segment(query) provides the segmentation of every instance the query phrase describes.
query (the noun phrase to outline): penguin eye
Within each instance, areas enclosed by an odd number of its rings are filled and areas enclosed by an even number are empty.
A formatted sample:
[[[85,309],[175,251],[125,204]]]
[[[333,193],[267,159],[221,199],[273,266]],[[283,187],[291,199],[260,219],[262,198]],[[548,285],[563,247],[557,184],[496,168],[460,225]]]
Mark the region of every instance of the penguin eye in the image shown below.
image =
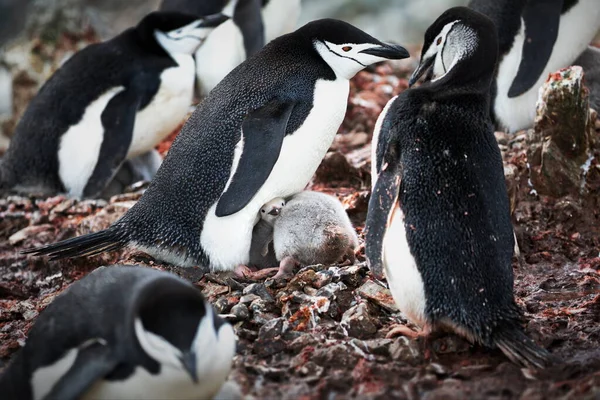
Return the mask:
[[[265,211],[266,210],[261,210],[261,214],[262,212],[264,215]]]
[[[345,52],[347,52],[353,49],[352,48],[351,46],[344,46],[343,48],[342,46],[342,50]]]
[[[440,45],[442,40],[442,38],[440,37],[438,37],[436,43],[436,45]]]

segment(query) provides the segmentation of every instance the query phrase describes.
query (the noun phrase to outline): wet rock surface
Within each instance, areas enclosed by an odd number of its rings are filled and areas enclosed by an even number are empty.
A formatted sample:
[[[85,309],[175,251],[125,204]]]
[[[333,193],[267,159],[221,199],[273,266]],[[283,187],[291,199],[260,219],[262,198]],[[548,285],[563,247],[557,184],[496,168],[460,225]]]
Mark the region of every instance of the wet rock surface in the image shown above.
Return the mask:
[[[384,285],[373,278],[364,264],[364,249],[357,254],[356,265],[320,265],[303,268],[291,280],[251,282],[216,274],[208,274],[200,268],[179,268],[158,262],[142,253],[128,250],[88,258],[50,262],[18,253],[23,249],[106,228],[134,205],[144,188],[104,201],[77,201],[58,196],[46,199],[18,197],[0,199],[0,370],[24,343],[34,318],[67,286],[99,266],[117,263],[143,265],[176,273],[198,286],[213,305],[234,327],[239,340],[229,385],[233,391],[255,399],[353,399],[457,399],[474,398],[531,399],[592,399],[600,397],[600,154],[596,151],[587,174],[585,195],[570,195],[557,198],[541,195],[531,180],[527,157],[528,145],[525,133],[506,135],[500,133],[496,136],[502,149],[516,232],[523,257],[522,267],[515,261],[515,295],[527,318],[526,332],[550,351],[569,363],[536,375],[510,363],[498,350],[482,349],[454,336],[443,335],[429,340],[385,337],[394,324],[407,324]],[[369,197],[369,181],[361,178],[369,169],[370,136],[374,120],[389,98],[406,87],[406,72],[383,65],[370,72],[361,72],[353,81],[348,115],[331,150],[346,159],[334,187],[325,179],[315,179],[309,187],[339,196],[361,235]],[[160,149],[166,153],[170,142],[166,141]],[[391,89],[376,89],[382,85],[390,85]],[[371,105],[363,101],[374,98]]]

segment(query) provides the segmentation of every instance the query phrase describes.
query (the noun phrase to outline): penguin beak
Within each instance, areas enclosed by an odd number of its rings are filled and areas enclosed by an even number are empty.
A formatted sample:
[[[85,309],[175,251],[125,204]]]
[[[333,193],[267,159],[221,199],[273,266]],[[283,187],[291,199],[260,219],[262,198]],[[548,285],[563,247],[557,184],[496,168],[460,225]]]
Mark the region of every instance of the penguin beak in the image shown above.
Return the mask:
[[[426,71],[430,69],[431,68],[435,60],[435,55],[424,59],[421,59],[421,61],[419,65],[410,78],[408,84],[409,82],[409,87],[412,87]]]
[[[275,216],[279,216],[281,210],[282,209],[278,207],[274,207],[267,213],[270,215]]]
[[[401,46],[393,44],[382,43],[381,45],[360,51],[363,53],[386,59],[402,59],[410,57],[409,53],[406,49]]]
[[[190,350],[190,351],[186,352],[181,356],[180,360],[182,364],[186,371],[190,374],[191,378],[194,383],[198,383],[197,370],[196,355],[194,351]]]
[[[230,17],[221,13],[218,13],[203,17],[201,21],[198,25],[197,28],[214,28],[218,26],[224,22],[230,19]]]

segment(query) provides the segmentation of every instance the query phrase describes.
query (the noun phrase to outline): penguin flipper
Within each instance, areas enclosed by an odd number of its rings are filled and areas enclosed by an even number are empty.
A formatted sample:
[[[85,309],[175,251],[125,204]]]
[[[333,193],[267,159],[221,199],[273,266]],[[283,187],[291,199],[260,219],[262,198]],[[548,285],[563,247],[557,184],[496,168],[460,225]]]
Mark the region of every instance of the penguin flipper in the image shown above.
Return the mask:
[[[402,169],[398,152],[398,146],[396,141],[392,140],[387,145],[383,153],[383,159],[376,183],[374,187],[369,201],[365,232],[366,250],[366,255],[369,267],[376,278],[381,279],[383,276],[383,242],[386,231],[395,209],[398,202],[402,173]]]
[[[50,392],[42,399],[46,400],[56,399],[65,400],[75,400],[81,398],[93,384],[107,375],[118,365],[118,360],[106,345],[103,340],[95,340],[90,344],[86,344],[84,348],[80,348],[74,363],[71,367],[59,380],[52,388]]]
[[[563,1],[529,0],[526,5],[522,14],[525,27],[525,40],[523,44],[522,57],[517,74],[512,83],[508,93],[509,98],[516,97],[528,91],[536,83],[547,64],[558,36],[558,32],[560,20],[561,12],[563,5]]]
[[[128,152],[132,139],[136,115],[140,102],[139,97],[134,90],[127,89],[114,96],[109,102],[101,115],[101,119],[104,130],[104,136],[95,168],[84,189],[83,194],[86,197],[97,197],[113,178],[124,161]]]
[[[265,30],[262,16],[260,0],[251,0],[249,1],[238,1],[233,17],[233,21],[239,28],[242,33],[246,58],[250,57],[260,50],[265,44]]]
[[[242,125],[243,150],[235,172],[228,188],[221,196],[216,207],[216,217],[222,217],[237,213],[248,204],[267,179],[279,157],[288,122],[295,104],[290,102],[284,103],[277,100],[273,100],[262,107],[253,111],[247,116]]]

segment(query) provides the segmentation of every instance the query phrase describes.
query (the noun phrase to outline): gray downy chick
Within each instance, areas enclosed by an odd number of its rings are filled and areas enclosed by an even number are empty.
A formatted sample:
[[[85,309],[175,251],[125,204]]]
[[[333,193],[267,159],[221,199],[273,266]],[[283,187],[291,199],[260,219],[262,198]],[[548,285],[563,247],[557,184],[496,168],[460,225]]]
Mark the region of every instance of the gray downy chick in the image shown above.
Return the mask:
[[[280,262],[279,271],[275,278],[288,275],[292,272],[294,266],[298,263],[302,265],[331,264],[339,261],[342,257],[347,256],[354,262],[354,250],[358,245],[358,237],[341,203],[334,197],[319,192],[304,191],[293,196],[281,210],[280,215],[274,218],[273,242],[276,257]],[[267,213],[269,220],[274,217]]]

